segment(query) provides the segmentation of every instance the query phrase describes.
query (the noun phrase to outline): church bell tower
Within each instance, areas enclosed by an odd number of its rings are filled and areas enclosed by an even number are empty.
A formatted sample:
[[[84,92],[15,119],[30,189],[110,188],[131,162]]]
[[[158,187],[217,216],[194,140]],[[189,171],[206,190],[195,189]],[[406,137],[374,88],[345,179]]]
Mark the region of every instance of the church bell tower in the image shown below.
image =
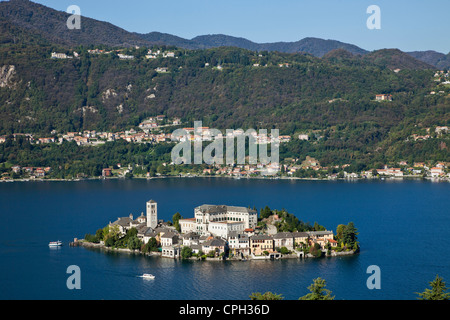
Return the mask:
[[[153,200],[151,200],[146,203],[147,207],[146,206],[147,222],[147,227],[152,227],[150,228],[155,229],[157,225],[158,220],[157,215],[157,202]]]

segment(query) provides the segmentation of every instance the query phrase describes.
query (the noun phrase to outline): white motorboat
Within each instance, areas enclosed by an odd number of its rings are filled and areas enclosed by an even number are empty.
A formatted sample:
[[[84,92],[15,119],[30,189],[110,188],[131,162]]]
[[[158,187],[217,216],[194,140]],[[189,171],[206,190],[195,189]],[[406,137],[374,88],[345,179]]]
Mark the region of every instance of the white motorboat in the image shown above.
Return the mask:
[[[155,279],[155,276],[151,274],[144,273],[141,277],[147,279]]]
[[[58,240],[58,241],[49,242],[49,247],[57,247],[62,246],[62,242]]]

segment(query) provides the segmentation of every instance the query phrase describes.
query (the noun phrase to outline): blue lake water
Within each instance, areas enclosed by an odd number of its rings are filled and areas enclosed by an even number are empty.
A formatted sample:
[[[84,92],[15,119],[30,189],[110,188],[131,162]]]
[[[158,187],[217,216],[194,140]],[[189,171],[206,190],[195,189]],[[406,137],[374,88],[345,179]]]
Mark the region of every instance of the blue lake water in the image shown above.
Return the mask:
[[[0,299],[93,299],[200,300],[204,299],[223,300],[248,299],[253,292],[271,291],[293,300],[308,293],[307,288],[316,277],[323,277],[336,299],[343,300],[378,299],[403,300],[416,299],[416,292],[423,292],[438,273],[449,284],[450,278],[450,183],[424,181],[369,181],[349,182],[227,179],[207,178],[58,182],[30,182],[0,183]],[[92,233],[120,217],[133,213],[135,217],[145,210],[145,202],[152,199],[158,202],[159,219],[170,220],[177,210],[184,217],[193,217],[195,207],[202,204],[223,204],[261,208],[267,205],[274,209],[284,208],[305,222],[317,222],[334,231],[337,225],[352,221],[358,229],[361,252],[356,256],[298,260],[260,261],[190,262],[122,253],[108,253],[67,245],[74,237],[83,238],[86,233]],[[78,265],[81,271],[81,290],[69,290],[66,285],[67,269],[71,265]],[[369,276],[366,269],[371,265],[378,265],[381,271],[381,289],[368,289],[366,283]],[[48,241],[62,240],[66,245],[57,249],[48,248]],[[145,280],[137,276],[147,272],[156,275],[156,280]]]

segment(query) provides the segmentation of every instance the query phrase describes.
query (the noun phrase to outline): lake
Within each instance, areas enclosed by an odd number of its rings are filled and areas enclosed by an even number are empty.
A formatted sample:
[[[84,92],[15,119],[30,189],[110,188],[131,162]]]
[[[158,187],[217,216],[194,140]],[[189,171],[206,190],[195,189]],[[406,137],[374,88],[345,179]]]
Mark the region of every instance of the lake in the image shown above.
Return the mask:
[[[450,184],[446,182],[418,181],[321,181],[203,178],[172,178],[147,180],[105,180],[66,182],[26,182],[0,183],[0,299],[48,299],[205,300],[248,300],[251,293],[271,291],[283,295],[286,299],[295,300],[309,292],[307,288],[316,277],[322,277],[337,300],[372,300],[377,299],[404,300],[417,299],[416,292],[423,292],[438,273],[450,284]],[[107,253],[98,250],[67,246],[75,237],[83,238],[86,233],[92,233],[118,218],[132,214],[136,217],[145,211],[145,202],[151,199],[158,202],[158,219],[170,220],[176,211],[186,218],[194,217],[194,208],[202,204],[218,204],[262,208],[267,205],[273,209],[285,209],[305,222],[318,223],[335,232],[338,224],[354,223],[359,232],[360,254],[348,257],[329,257],[318,259],[291,259],[272,261],[184,261],[122,253]],[[81,272],[81,290],[69,290],[66,285],[69,265],[78,265]],[[379,266],[381,273],[381,289],[368,289],[366,282],[370,275],[366,269],[372,265]],[[56,249],[48,248],[48,241],[62,240],[65,245]],[[147,280],[137,277],[144,273],[153,273],[157,279]]]

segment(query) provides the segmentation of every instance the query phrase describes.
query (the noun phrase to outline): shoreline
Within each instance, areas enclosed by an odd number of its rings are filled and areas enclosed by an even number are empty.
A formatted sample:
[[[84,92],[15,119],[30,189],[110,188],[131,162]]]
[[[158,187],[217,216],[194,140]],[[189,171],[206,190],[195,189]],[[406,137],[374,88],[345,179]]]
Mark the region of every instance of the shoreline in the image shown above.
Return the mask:
[[[131,180],[135,179],[140,180],[168,179],[175,178],[185,178],[189,179],[194,178],[221,178],[239,180],[244,179],[251,180],[249,179],[272,180],[288,180],[311,181],[344,181],[348,182],[365,181],[372,181],[376,180],[383,181],[423,180],[427,180],[435,182],[450,182],[450,177],[425,177],[414,175],[399,177],[387,177],[365,178],[336,178],[332,179],[326,178],[311,178],[289,177],[281,176],[283,177],[264,177],[260,176],[250,177],[238,177],[214,175],[200,175],[184,176],[178,175],[176,176],[141,177],[126,178],[124,177],[113,177],[105,178],[101,177],[95,178],[59,179],[52,178],[46,179],[20,179],[0,180],[0,183],[23,182],[74,182],[100,180]]]
[[[113,248],[107,247],[103,244],[89,242],[82,239],[75,242],[70,242],[69,247],[82,247],[86,249],[97,249],[103,251],[139,255],[177,260],[194,261],[267,261],[278,260],[293,259],[326,258],[358,255],[360,250],[352,250],[341,252],[337,252],[332,250],[330,255],[326,255],[326,251],[321,251],[325,253],[320,257],[315,257],[309,253],[305,255],[297,251],[292,253],[283,255],[280,253],[278,258],[271,258],[268,256],[256,256],[252,255],[248,256],[245,259],[232,257],[234,258],[213,257],[215,258],[207,257],[203,259],[196,257],[191,257],[183,260],[181,257],[165,257],[159,252],[144,253],[139,250],[134,250],[126,248]]]

